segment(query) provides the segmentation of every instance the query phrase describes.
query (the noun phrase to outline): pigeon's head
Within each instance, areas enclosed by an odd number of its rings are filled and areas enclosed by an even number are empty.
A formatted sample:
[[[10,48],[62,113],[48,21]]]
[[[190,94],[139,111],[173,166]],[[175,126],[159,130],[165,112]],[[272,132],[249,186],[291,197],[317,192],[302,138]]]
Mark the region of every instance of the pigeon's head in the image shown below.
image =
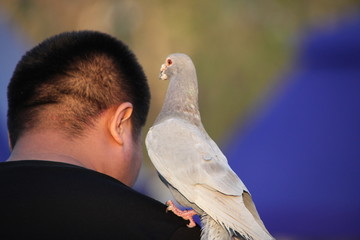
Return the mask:
[[[182,70],[187,70],[194,69],[194,66],[192,61],[190,57],[185,54],[179,53],[173,53],[175,54],[171,54],[166,58],[165,63],[161,65],[159,79],[163,80],[167,80],[169,79],[173,76],[177,74]]]

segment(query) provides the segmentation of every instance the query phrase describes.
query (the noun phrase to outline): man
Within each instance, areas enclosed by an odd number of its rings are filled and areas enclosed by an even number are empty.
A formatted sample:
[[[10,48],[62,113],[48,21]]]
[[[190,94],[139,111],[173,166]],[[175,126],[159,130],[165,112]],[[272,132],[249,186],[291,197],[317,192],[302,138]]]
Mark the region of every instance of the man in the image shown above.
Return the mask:
[[[198,227],[191,229],[186,227],[187,222],[165,211],[166,206],[129,188],[134,184],[142,161],[141,142],[140,134],[148,113],[150,96],[146,78],[133,53],[121,42],[106,34],[90,31],[62,33],[46,40],[25,54],[16,67],[8,88],[8,125],[10,145],[12,149],[11,155],[8,161],[0,164],[0,239],[199,239],[200,231]]]

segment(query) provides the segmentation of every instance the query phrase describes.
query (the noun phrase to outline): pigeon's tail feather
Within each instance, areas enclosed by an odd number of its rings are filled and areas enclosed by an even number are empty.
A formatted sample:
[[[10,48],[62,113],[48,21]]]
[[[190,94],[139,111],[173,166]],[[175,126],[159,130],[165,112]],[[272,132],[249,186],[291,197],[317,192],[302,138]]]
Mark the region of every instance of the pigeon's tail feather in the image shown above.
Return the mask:
[[[227,231],[232,235],[239,238],[240,236],[247,240],[275,240],[266,229],[258,215],[255,207],[252,202],[250,195],[244,192],[245,200],[242,195],[240,196],[226,196],[226,198],[222,197],[221,193],[207,190],[202,187],[198,187],[196,192],[200,195],[197,201],[197,205],[215,221]],[[208,201],[207,199],[213,199],[212,201]]]
[[[253,240],[253,238],[247,234],[243,235],[239,234],[238,232],[231,229],[229,230],[224,226],[216,221],[208,215],[204,213],[201,217],[202,227],[201,236],[201,240]]]
[[[243,198],[243,204],[239,204],[239,198],[235,197],[228,201],[228,205],[233,205],[237,204],[239,208],[238,207],[238,212],[230,214],[228,211],[229,216],[235,217],[237,219],[236,222],[231,221],[228,217],[225,217],[225,223],[231,223],[227,225],[227,226],[231,232],[236,233],[233,235],[240,239],[251,240],[274,240],[274,239],[267,230],[264,225],[258,214],[249,194],[244,191]]]
[[[201,216],[202,227],[201,236],[201,240],[230,240],[232,239],[228,231],[220,224],[213,219],[209,216],[209,215],[205,214]]]
[[[262,220],[261,220],[254,203],[250,194],[246,192],[244,192],[242,196],[243,196],[243,198],[244,204],[248,211],[251,213],[255,220],[265,233],[266,232],[270,237],[271,235],[266,228]]]

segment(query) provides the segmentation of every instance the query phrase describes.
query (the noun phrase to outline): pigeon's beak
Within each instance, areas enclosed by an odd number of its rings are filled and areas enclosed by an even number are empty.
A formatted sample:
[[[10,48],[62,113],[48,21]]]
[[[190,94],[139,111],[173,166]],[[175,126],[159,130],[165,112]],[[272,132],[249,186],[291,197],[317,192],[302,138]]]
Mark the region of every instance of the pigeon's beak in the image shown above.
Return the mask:
[[[159,79],[163,80],[167,80],[167,74],[166,76],[165,71],[167,68],[166,64],[162,64],[160,70],[160,72]]]

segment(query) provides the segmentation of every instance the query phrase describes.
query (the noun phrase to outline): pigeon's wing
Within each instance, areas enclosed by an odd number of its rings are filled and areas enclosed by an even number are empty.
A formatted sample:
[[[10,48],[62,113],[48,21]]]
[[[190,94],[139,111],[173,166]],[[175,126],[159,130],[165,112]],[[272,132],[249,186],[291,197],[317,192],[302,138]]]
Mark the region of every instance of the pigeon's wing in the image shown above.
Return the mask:
[[[235,230],[242,235],[247,235],[254,236],[254,239],[270,239],[268,234],[259,216],[248,192],[245,186],[242,182],[229,166],[226,158],[217,146],[208,136],[206,132],[201,130],[203,126],[196,126],[186,121],[179,119],[170,118],[154,126],[150,129],[146,138],[146,146],[151,160],[159,173],[190,202],[195,204],[215,220],[229,229]]]
[[[237,196],[241,195],[246,188],[239,178],[229,167],[226,159],[216,145],[208,136],[206,132],[200,131],[198,127],[180,119],[175,119],[171,118],[152,127],[149,131],[146,138],[146,145],[150,158],[157,170],[173,187],[175,183],[180,180],[179,184],[192,185],[190,186],[203,185],[212,190],[221,192],[227,195],[233,195]]]

